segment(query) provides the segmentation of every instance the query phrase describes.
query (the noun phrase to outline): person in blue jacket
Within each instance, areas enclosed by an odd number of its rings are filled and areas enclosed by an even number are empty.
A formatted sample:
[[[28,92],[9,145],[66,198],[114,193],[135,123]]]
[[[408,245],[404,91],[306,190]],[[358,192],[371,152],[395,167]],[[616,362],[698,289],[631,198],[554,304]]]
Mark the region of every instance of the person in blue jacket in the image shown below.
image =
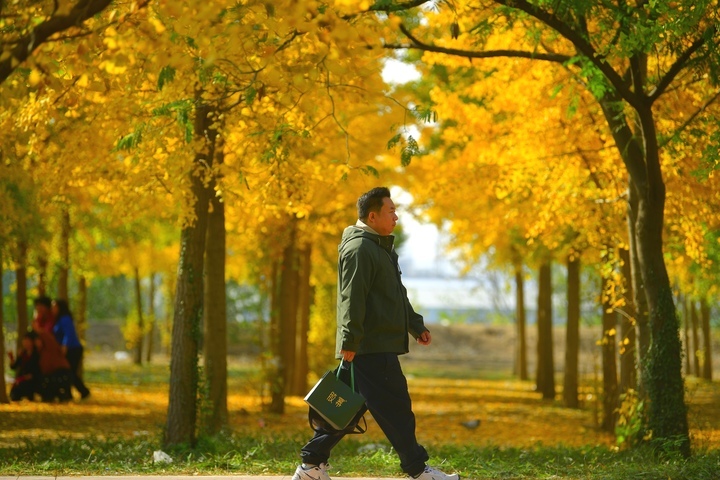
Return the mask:
[[[77,389],[83,399],[87,398],[91,393],[84,383],[80,374],[80,367],[82,362],[84,351],[82,344],[79,340],[72,316],[67,301],[60,299],[55,299],[52,304],[52,309],[55,319],[55,323],[52,330],[55,337],[66,357],[70,366],[73,375],[72,384]]]

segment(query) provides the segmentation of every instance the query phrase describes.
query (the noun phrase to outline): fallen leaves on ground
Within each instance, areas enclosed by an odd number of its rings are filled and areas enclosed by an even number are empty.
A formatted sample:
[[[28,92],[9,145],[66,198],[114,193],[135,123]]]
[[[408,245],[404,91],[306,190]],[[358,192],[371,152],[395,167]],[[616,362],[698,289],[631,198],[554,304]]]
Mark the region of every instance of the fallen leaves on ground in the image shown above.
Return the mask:
[[[418,440],[426,444],[493,445],[503,447],[553,446],[614,445],[614,437],[596,428],[597,406],[590,393],[581,409],[566,409],[558,402],[542,401],[530,382],[503,379],[497,380],[454,378],[413,377],[411,372],[408,377],[417,423]],[[168,390],[166,382],[156,380],[166,374],[166,365],[141,367],[122,364],[89,366],[88,377],[101,379],[90,383],[93,395],[85,401],[76,400],[65,404],[51,404],[26,401],[0,406],[0,447],[10,447],[38,439],[67,438],[121,438],[142,435],[159,436],[165,424]],[[238,432],[264,433],[267,437],[309,435],[307,408],[301,397],[288,397],[285,416],[266,413],[255,381],[231,375],[228,401],[231,428]],[[691,432],[694,447],[713,449],[720,448],[720,384],[687,379],[687,395]],[[383,434],[370,417],[368,432],[365,437],[369,441],[384,440]],[[93,368],[112,368],[111,373],[93,374]],[[126,382],[136,376],[142,380]]]

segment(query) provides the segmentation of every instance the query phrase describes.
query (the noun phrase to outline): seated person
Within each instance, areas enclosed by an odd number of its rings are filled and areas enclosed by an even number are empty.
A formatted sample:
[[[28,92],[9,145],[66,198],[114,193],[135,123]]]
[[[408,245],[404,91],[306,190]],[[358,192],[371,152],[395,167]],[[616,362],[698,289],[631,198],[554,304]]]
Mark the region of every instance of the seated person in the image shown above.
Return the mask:
[[[39,365],[39,355],[35,348],[34,341],[37,335],[33,330],[25,334],[22,340],[22,348],[17,354],[17,359],[13,356],[12,352],[7,352],[10,359],[10,368],[15,371],[15,379],[10,392],[10,399],[13,401],[19,401],[24,398],[33,401],[36,393],[38,380],[40,376]]]
[[[35,340],[35,345],[36,349],[39,353],[39,367],[41,375],[40,381],[38,386],[41,397],[44,402],[50,402],[57,398],[62,402],[71,400],[72,397],[70,389],[73,376],[70,369],[70,365],[62,351],[60,346],[55,339],[52,333],[42,330],[36,330],[37,336]]]

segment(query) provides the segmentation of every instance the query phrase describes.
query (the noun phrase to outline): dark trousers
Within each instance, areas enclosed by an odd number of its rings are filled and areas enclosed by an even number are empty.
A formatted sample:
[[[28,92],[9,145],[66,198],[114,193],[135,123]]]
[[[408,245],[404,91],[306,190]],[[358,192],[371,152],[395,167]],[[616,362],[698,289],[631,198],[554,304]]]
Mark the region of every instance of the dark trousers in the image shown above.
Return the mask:
[[[364,396],[369,411],[399,456],[402,470],[410,476],[421,474],[429,457],[425,449],[417,443],[415,432],[416,423],[408,390],[407,381],[402,371],[397,354],[382,354],[356,355],[354,362],[356,388]],[[319,430],[301,450],[302,463],[317,465],[328,462],[332,448],[343,438],[345,434],[331,434]]]
[[[72,385],[76,388],[83,398],[90,394],[89,390],[85,385],[79,373],[79,369],[82,362],[83,354],[84,350],[82,346],[68,349],[66,355],[72,374]]]
[[[48,402],[54,401],[56,398],[63,402],[72,400],[72,396],[70,391],[72,379],[72,372],[68,369],[61,369],[47,375],[42,376],[39,388],[39,392],[43,401]]]

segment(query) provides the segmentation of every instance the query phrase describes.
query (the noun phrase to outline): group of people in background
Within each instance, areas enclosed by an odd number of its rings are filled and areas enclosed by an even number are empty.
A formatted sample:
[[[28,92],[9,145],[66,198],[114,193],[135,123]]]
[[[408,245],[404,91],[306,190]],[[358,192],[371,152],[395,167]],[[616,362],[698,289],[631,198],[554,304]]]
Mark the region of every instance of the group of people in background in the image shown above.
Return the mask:
[[[25,398],[33,400],[39,395],[43,402],[58,401],[63,402],[72,400],[72,386],[78,391],[83,400],[91,394],[80,376],[80,369],[83,357],[83,346],[79,339],[67,301],[60,299],[52,300],[44,296],[34,299],[34,315],[31,330],[25,333],[22,339],[22,348],[18,351],[16,356],[9,352],[11,367],[15,372],[15,379],[10,392],[11,401],[19,401]]]

